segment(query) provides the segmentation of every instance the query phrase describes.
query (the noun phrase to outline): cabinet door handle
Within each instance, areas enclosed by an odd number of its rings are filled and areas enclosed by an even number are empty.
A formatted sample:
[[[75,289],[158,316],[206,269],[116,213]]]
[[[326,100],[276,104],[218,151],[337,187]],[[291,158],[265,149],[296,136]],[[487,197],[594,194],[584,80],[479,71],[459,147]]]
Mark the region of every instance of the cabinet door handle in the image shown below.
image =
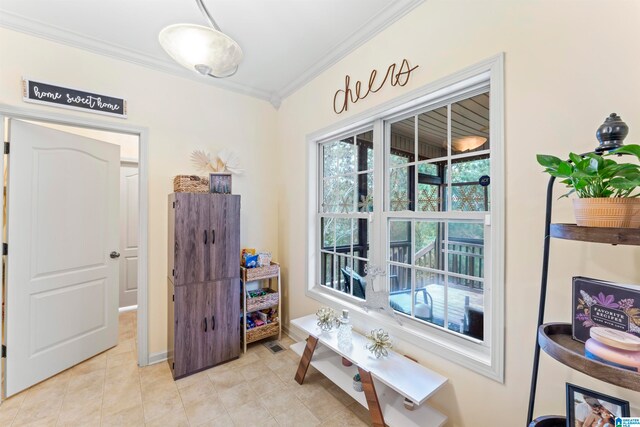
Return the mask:
[[[207,319],[205,316],[204,321],[204,331],[207,332]]]
[[[205,230],[204,233],[204,243],[206,246],[207,242],[207,238],[208,238],[207,234],[207,230]]]
[[[212,319],[212,328],[211,326],[212,331],[215,330],[215,317],[213,314]]]
[[[215,244],[215,231],[216,230],[212,229],[212,244]]]

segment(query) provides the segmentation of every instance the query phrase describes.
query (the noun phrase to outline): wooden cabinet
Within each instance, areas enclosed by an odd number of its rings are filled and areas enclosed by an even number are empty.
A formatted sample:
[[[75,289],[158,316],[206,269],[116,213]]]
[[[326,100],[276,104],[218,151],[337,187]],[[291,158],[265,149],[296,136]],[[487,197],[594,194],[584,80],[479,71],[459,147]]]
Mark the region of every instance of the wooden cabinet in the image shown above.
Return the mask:
[[[217,280],[227,278],[239,277],[240,253],[240,196],[215,194],[175,193],[169,196],[169,276],[175,286]]]
[[[168,335],[169,363],[175,378],[180,378],[237,357],[240,353],[240,285],[239,270],[240,258],[240,196],[212,194],[176,193],[169,196],[169,239],[168,243],[169,285]]]

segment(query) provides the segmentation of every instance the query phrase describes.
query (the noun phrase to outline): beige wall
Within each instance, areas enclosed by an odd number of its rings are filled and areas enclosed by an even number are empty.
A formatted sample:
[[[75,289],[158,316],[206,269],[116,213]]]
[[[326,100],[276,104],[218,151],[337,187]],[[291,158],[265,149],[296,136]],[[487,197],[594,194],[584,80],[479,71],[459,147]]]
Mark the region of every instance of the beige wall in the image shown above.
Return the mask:
[[[172,191],[172,179],[176,174],[195,173],[189,159],[192,149],[203,149],[215,153],[224,148],[231,148],[242,157],[245,174],[233,178],[234,193],[242,195],[241,245],[271,250],[277,260],[277,208],[274,195],[275,182],[273,177],[275,157],[274,143],[276,111],[267,102],[116,60],[0,28],[0,103],[107,122],[127,124],[148,128],[149,132],[149,242],[149,316],[150,354],[166,352],[166,290],[167,194]],[[21,76],[26,76],[70,87],[78,87],[106,94],[116,94],[128,100],[129,119],[107,118],[103,116],[23,103],[21,92]]]
[[[243,157],[246,175],[234,178],[234,191],[243,195],[242,245],[270,249],[283,265],[287,319],[313,312],[317,304],[305,296],[305,135],[501,52],[505,52],[506,194],[506,384],[491,381],[429,352],[420,351],[406,343],[395,343],[423,363],[450,378],[450,383],[433,398],[434,405],[449,416],[451,426],[518,426],[524,424],[534,340],[542,245],[543,203],[546,180],[534,160],[536,152],[563,155],[567,150],[586,151],[595,146],[594,131],[608,113],[616,110],[631,126],[630,142],[640,131],[640,59],[633,48],[639,38],[640,1],[455,1],[429,0],[284,101],[278,113],[265,102],[0,28],[0,103],[113,122],[143,126],[149,128],[149,221],[150,353],[165,351],[166,311],[166,194],[172,190],[171,179],[177,173],[193,173],[188,157],[192,149],[201,148],[214,152],[231,146]],[[640,283],[640,254],[639,250],[553,241],[548,320],[568,321],[570,313],[570,276],[580,274],[635,283]],[[19,80],[23,75],[64,85],[124,96],[129,100],[129,119],[122,120],[22,103]],[[345,73],[365,82],[372,68],[382,69],[406,57],[419,66],[407,87],[386,87],[337,116],[331,108],[332,94],[342,86]],[[538,413],[564,413],[564,385],[566,381],[631,400],[636,415],[640,415],[640,394],[612,387],[565,368],[543,355]],[[571,221],[567,201],[559,201],[556,221]]]
[[[637,142],[640,131],[640,58],[632,48],[640,38],[640,1],[457,1],[429,0],[284,101],[278,115],[279,156],[287,167],[281,168],[279,214],[279,253],[283,264],[287,319],[311,313],[318,305],[305,296],[305,215],[306,203],[305,140],[304,136],[501,52],[505,52],[506,257],[506,380],[504,385],[485,378],[429,352],[421,351],[405,342],[396,345],[419,359],[423,363],[450,378],[450,383],[432,399],[434,405],[449,416],[451,426],[522,426],[525,422],[535,336],[543,239],[544,197],[547,180],[535,162],[535,153],[565,154],[570,150],[581,152],[596,148],[595,130],[610,112],[618,112],[632,127],[628,142]],[[629,283],[640,283],[640,253],[638,249],[553,241],[547,321],[570,321],[570,277],[580,274]],[[634,414],[640,417],[640,393],[618,389],[562,367],[544,354],[542,362],[537,414],[564,414],[565,381],[631,400]],[[349,112],[337,116],[332,109],[332,94],[343,86],[345,73],[366,83],[371,69],[381,70],[405,58],[420,66],[406,87],[387,87],[350,107]],[[557,201],[556,221],[572,221],[569,201]]]

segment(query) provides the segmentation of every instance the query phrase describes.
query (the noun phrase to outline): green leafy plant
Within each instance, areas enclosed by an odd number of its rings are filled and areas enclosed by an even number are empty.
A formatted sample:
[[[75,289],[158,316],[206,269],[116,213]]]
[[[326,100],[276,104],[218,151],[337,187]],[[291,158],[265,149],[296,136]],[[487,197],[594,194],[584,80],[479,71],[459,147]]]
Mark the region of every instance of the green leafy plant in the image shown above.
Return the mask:
[[[627,145],[612,151],[607,154],[601,155],[590,153],[583,156],[573,153],[569,153],[569,160],[562,160],[558,157],[547,155],[537,155],[537,162],[545,168],[545,172],[559,179],[571,190],[560,197],[566,197],[574,193],[580,198],[608,198],[615,197],[634,198],[640,196],[640,192],[635,191],[640,187],[640,165],[636,163],[618,163],[610,157],[622,154],[632,155],[640,161],[640,145]]]

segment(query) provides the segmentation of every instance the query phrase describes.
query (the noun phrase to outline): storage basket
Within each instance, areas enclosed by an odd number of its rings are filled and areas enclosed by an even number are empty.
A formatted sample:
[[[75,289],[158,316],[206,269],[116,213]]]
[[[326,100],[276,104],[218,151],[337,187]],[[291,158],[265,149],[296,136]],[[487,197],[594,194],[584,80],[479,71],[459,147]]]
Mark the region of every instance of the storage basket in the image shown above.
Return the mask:
[[[248,269],[241,266],[242,281],[246,283],[247,282],[270,278],[277,277],[279,270],[279,264],[272,262],[270,266],[252,268]]]
[[[270,292],[266,295],[251,298],[247,297],[246,304],[247,308],[247,312],[265,309],[273,306],[278,305],[279,299],[279,293],[273,290],[268,288],[264,288],[265,291]]]
[[[255,342],[264,338],[279,334],[279,321],[273,321],[272,323],[262,326],[253,328],[246,331],[247,343]]]
[[[174,192],[204,193],[209,193],[209,179],[206,177],[201,177],[193,175],[179,175],[174,178]]]

